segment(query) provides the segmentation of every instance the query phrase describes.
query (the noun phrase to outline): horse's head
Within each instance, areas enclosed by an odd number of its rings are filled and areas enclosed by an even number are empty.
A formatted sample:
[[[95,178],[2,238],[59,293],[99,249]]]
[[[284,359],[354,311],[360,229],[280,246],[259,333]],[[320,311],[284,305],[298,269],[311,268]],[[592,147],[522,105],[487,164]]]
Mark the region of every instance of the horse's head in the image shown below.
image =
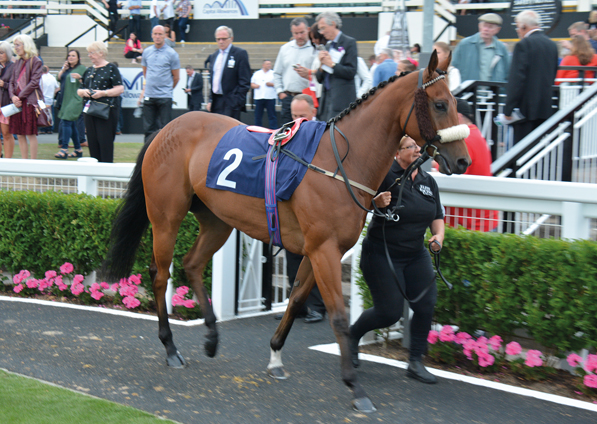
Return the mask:
[[[447,174],[463,174],[471,162],[464,139],[468,137],[469,131],[467,125],[459,125],[455,99],[452,95],[445,79],[445,75],[451,60],[451,55],[439,64],[436,51],[434,50],[429,61],[429,65],[425,70],[418,73],[419,83],[415,95],[414,106],[417,124],[413,120],[407,124],[406,132],[422,146],[429,144],[427,151],[438,162],[440,172]]]

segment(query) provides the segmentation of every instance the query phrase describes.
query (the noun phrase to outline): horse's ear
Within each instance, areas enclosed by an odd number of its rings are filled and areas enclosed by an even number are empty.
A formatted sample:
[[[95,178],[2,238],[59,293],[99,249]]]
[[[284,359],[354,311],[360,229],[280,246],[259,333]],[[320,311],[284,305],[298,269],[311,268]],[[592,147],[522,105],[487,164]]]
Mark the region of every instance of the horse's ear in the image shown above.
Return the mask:
[[[438,60],[437,51],[434,49],[430,57],[429,62],[427,69],[427,76],[430,77],[433,75],[438,66]]]
[[[444,71],[445,72],[447,72],[450,65],[452,56],[452,52],[450,50],[448,57],[445,59],[440,63],[439,62],[438,68]]]

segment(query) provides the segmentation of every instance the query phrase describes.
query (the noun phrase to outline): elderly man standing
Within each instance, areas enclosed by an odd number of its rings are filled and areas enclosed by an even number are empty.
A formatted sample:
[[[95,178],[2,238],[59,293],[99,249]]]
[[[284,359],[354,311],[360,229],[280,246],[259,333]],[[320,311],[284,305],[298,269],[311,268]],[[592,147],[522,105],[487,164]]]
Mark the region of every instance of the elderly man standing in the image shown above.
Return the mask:
[[[172,48],[165,44],[165,31],[163,26],[157,24],[152,31],[153,45],[145,49],[142,56],[142,64],[145,83],[143,110],[143,121],[146,140],[154,132],[162,128],[172,120],[172,108],[173,90],[179,80],[180,59],[178,55]]]
[[[216,29],[215,34],[218,50],[208,57],[211,83],[210,100],[206,107],[208,111],[225,115],[240,120],[240,111],[245,109],[246,95],[250,87],[251,71],[249,63],[248,54],[245,50],[232,45],[233,39],[233,32],[231,28],[225,26],[221,26]]]
[[[552,89],[557,71],[558,63],[558,50],[556,44],[541,31],[539,24],[539,17],[537,13],[531,10],[526,10],[519,13],[515,18],[516,30],[521,41],[516,44],[512,59],[512,67],[510,71],[507,88],[507,99],[504,113],[508,119],[516,107],[526,119],[516,122],[512,125],[514,132],[514,143],[517,143],[551,116],[554,111],[552,107]]]
[[[478,26],[479,32],[462,40],[457,46],[454,52],[451,64],[460,71],[462,81],[473,80],[501,82],[506,82],[508,77],[510,62],[509,54],[506,46],[498,40],[497,35],[501,29],[502,22],[502,18],[498,15],[494,13],[487,13],[478,18],[479,22]]]
[[[377,86],[380,82],[388,80],[392,76],[396,74],[397,67],[397,63],[393,59],[393,54],[392,50],[388,48],[384,48],[378,56],[381,63],[375,68],[373,75],[373,86]]]
[[[317,16],[316,20],[319,31],[328,41],[325,51],[319,51],[319,59],[322,65],[316,73],[317,80],[322,84],[323,88],[318,114],[318,119],[324,121],[334,117],[347,107],[356,97],[356,91],[354,79],[357,69],[357,47],[355,39],[344,34],[341,30],[342,22],[338,14],[334,12],[323,12]]]
[[[306,19],[302,18],[296,18],[291,21],[290,28],[293,39],[289,42],[283,45],[280,49],[274,65],[274,82],[276,91],[282,107],[281,114],[282,123],[292,122],[290,106],[294,96],[302,93],[303,90],[308,87],[308,81],[310,70],[314,56],[314,48],[309,39],[309,32],[310,28]]]

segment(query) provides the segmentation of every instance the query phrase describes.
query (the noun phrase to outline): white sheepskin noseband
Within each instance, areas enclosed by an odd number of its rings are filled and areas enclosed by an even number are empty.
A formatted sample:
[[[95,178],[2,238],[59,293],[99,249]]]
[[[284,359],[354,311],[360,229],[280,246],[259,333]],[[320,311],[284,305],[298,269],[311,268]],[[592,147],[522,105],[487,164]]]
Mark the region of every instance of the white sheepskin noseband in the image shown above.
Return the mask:
[[[467,138],[470,133],[469,127],[464,124],[454,126],[444,129],[438,130],[437,133],[440,137],[440,143],[446,143],[458,140]]]

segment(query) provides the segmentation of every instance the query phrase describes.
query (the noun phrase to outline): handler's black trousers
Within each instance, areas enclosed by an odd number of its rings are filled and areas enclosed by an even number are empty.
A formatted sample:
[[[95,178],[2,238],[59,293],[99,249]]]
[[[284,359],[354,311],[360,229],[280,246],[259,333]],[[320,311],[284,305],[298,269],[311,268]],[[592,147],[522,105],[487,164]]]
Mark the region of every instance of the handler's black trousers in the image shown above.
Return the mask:
[[[403,314],[404,299],[392,274],[382,245],[366,238],[363,242],[360,266],[372,296],[374,306],[363,313],[350,329],[352,337],[359,339],[369,331],[390,326],[399,320]],[[414,299],[433,281],[432,285],[422,299],[415,303],[409,304],[414,313],[411,323],[411,333],[410,360],[417,360],[427,351],[427,339],[430,329],[437,296],[437,288],[435,282],[435,273],[433,269],[429,252],[422,246],[418,251],[401,255],[392,254],[392,261],[399,279],[399,283],[409,298]]]

